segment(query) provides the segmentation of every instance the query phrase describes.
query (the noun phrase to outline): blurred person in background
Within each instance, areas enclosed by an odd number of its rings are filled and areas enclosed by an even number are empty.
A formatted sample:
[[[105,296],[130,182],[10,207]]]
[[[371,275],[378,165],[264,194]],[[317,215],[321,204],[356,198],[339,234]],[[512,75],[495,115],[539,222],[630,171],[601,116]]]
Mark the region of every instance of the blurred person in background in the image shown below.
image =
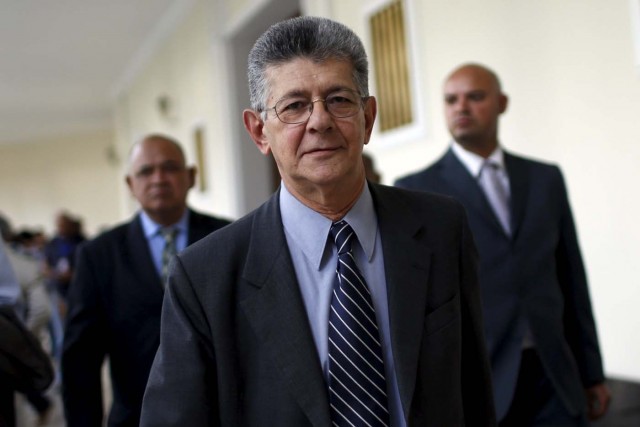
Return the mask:
[[[586,276],[566,187],[561,171],[557,166],[521,157],[505,150],[498,138],[499,118],[507,110],[508,99],[495,72],[480,64],[463,64],[448,74],[443,87],[445,116],[453,141],[444,156],[425,169],[396,181],[398,187],[449,195],[465,205],[480,257],[479,276],[483,303],[487,344],[492,365],[496,410],[500,427],[561,426],[585,426],[606,413],[611,395],[606,384]]]
[[[227,225],[229,221],[196,212],[187,206],[187,196],[195,181],[196,168],[187,165],[184,153],[177,141],[165,135],[152,134],[137,142],[130,151],[126,182],[133,197],[139,202],[140,210],[129,222],[116,226],[81,246],[78,254],[75,273],[68,295],[69,308],[65,334],[62,368],[64,410],[68,427],[100,426],[103,422],[103,402],[101,376],[103,362],[108,355],[113,395],[113,402],[108,419],[108,426],[138,426],[143,396],[150,368],[159,343],[160,317],[168,264],[175,253],[212,232]]]
[[[51,305],[45,285],[42,266],[39,260],[31,255],[19,236],[14,233],[8,220],[0,214],[0,230],[2,238],[6,245],[6,253],[11,263],[12,268],[20,287],[23,304],[23,310],[20,314],[27,328],[36,338],[41,339],[46,331],[51,315]],[[52,401],[42,393],[31,389],[25,393],[28,400],[38,415],[38,421],[41,426],[45,423],[52,408]]]
[[[50,325],[51,333],[52,354],[58,363],[61,355],[65,320],[67,308],[67,293],[74,272],[76,251],[85,238],[79,227],[80,221],[67,212],[59,212],[55,219],[56,230],[54,235],[44,248],[45,272],[47,279],[47,286],[51,301],[52,312]]]
[[[3,239],[0,239],[0,306],[15,309],[18,305],[20,293],[20,288],[6,251]],[[15,423],[14,390],[12,386],[4,379],[2,371],[0,371],[0,426],[5,426],[12,427]],[[0,340],[4,337],[0,336]]]

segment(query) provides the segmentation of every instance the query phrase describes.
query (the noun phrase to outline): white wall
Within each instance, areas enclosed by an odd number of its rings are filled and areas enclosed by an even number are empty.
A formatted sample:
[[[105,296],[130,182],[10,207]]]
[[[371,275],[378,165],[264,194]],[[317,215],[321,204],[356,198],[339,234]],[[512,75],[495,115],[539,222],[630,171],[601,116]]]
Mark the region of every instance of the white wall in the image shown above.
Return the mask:
[[[54,227],[54,218],[57,212],[63,209],[81,218],[88,233],[92,235],[102,227],[111,225],[120,219],[119,205],[120,195],[124,190],[124,179],[119,176],[118,167],[109,156],[109,147],[113,145],[113,137],[110,131],[72,135],[44,140],[27,141],[17,145],[0,146],[0,209],[11,221],[15,228],[19,228],[23,226],[41,228],[50,233]]]

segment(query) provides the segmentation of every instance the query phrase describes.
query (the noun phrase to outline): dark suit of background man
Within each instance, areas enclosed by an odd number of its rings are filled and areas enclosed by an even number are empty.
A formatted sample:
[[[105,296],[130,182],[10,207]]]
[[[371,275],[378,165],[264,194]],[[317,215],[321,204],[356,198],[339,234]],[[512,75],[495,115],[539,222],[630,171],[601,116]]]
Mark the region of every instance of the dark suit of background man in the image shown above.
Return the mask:
[[[244,124],[261,153],[274,155],[282,180],[281,188],[265,204],[242,219],[197,243],[175,259],[163,307],[160,347],[154,361],[143,405],[142,426],[311,426],[348,425],[343,418],[354,420],[378,416],[370,425],[409,426],[494,426],[490,370],[485,350],[476,273],[476,254],[462,207],[450,199],[366,183],[362,155],[363,145],[369,142],[376,114],[376,100],[368,95],[367,57],[360,39],[344,25],[322,18],[302,17],[275,24],[258,39],[249,56],[249,80],[252,109],[244,111]],[[337,284],[338,257],[330,230],[334,221],[344,219],[354,230],[352,258],[342,253],[340,266],[350,265],[364,276],[364,283],[351,278],[350,284],[362,293],[345,298],[352,290],[344,279]],[[375,314],[346,330],[343,326],[375,308]],[[335,317],[346,306],[350,313]],[[369,307],[360,303],[370,295]]]
[[[399,180],[395,185],[410,189],[430,191],[453,196],[465,206],[480,257],[479,276],[484,309],[487,344],[492,365],[497,415],[501,426],[574,426],[587,424],[585,390],[589,401],[588,414],[593,419],[605,413],[610,394],[604,383],[602,364],[586,279],[566,190],[560,170],[554,166],[522,158],[503,151],[498,142],[498,117],[506,110],[507,100],[494,73],[482,66],[469,64],[456,69],[447,79],[444,88],[445,112],[448,126],[454,141],[450,150],[437,162],[423,171]],[[498,181],[508,199],[505,208],[510,218],[503,227],[489,200],[478,181],[486,159],[495,161]]]
[[[101,368],[105,355],[109,357],[113,396],[113,402],[108,421],[108,426],[138,426],[143,395],[151,365],[159,342],[160,318],[164,287],[161,277],[162,257],[165,241],[160,231],[167,228],[177,229],[175,241],[177,251],[229,223],[224,220],[200,214],[187,208],[186,201],[188,191],[194,184],[195,168],[186,166],[184,154],[179,144],[166,136],[150,135],[132,147],[129,160],[129,170],[126,181],[132,194],[140,203],[141,211],[128,223],[115,227],[81,247],[77,260],[76,273],[69,292],[69,309],[64,341],[62,368],[64,405],[68,427],[101,426],[103,416],[101,382]]]

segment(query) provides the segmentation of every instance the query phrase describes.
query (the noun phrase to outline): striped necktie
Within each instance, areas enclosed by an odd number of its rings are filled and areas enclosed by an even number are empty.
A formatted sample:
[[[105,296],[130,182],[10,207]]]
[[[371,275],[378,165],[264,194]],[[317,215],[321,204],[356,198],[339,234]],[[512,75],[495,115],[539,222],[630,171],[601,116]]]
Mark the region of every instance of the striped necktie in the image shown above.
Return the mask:
[[[329,394],[333,426],[389,426],[389,417],[387,399],[385,374],[381,343],[374,309],[368,287],[354,260],[352,253],[352,243],[358,240],[350,225],[343,220],[332,224],[331,230],[338,252],[337,280],[333,290],[329,319]]]
[[[165,244],[162,252],[161,265],[161,272],[162,284],[165,288],[168,275],[168,269],[171,258],[175,255],[177,251],[176,246],[176,238],[179,231],[175,228],[163,228],[160,232],[165,241]]]

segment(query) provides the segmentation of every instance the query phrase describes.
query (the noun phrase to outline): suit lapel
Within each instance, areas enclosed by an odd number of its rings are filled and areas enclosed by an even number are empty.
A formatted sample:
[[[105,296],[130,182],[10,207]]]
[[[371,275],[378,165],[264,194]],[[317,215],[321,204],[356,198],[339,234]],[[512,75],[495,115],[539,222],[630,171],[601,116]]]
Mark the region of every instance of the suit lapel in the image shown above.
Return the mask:
[[[418,234],[424,231],[420,223],[410,214],[411,210],[408,206],[403,208],[403,202],[383,187],[370,185],[376,207],[384,257],[385,273],[389,306],[391,341],[399,390],[405,417],[408,417],[416,382],[420,344],[423,332],[430,263],[430,250],[419,241]]]
[[[280,218],[279,193],[276,193],[256,214],[251,230],[252,236],[243,278],[254,286],[254,293],[243,300],[241,305],[258,338],[263,341],[271,359],[275,362],[290,393],[296,400],[314,426],[323,426],[330,425],[327,391],[304,305],[284,234]]]
[[[129,224],[127,231],[127,249],[130,255],[129,257],[124,257],[129,261],[129,266],[138,284],[136,291],[141,291],[145,293],[150,292],[154,295],[155,294],[161,298],[163,297],[163,291],[161,279],[154,265],[142,227],[138,214]]]
[[[463,204],[467,210],[476,212],[482,219],[490,224],[506,237],[508,237],[501,225],[486,197],[483,191],[476,180],[450,149],[442,159],[441,177],[446,181],[453,191],[451,195]]]
[[[513,240],[517,237],[519,231],[524,218],[525,211],[529,188],[527,183],[530,181],[527,179],[528,171],[526,164],[515,157],[505,152],[505,164],[509,178],[511,199],[511,223]]]
[[[205,217],[202,215],[192,210],[189,210],[189,227],[188,234],[187,245],[190,245],[201,239],[207,235],[211,232],[211,226],[204,225]]]

